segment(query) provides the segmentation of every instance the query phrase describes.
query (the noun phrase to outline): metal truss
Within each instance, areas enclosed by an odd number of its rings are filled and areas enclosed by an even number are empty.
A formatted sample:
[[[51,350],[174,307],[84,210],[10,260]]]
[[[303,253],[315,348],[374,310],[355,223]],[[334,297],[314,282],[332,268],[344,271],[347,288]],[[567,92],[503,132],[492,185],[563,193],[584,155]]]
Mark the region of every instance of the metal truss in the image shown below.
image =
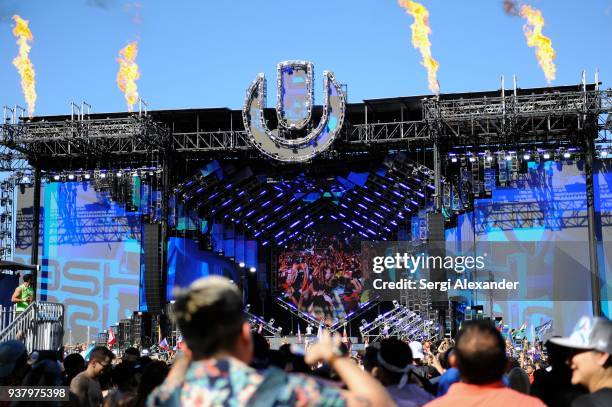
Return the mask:
[[[319,326],[321,322],[309,314],[298,309],[294,305],[285,301],[280,297],[276,297],[276,304],[280,306],[283,309],[299,319],[303,321],[308,325]]]
[[[438,326],[435,319],[436,315],[431,315],[427,312],[420,312],[412,310],[409,306],[404,306],[394,301],[394,308],[387,312],[376,317],[376,319],[370,322],[363,321],[359,329],[362,337],[366,338],[370,341],[376,341],[382,338],[389,337],[398,337],[409,341],[416,340],[436,340],[439,336]]]
[[[485,234],[489,228],[504,230],[511,230],[517,228],[546,227],[547,229],[558,230],[566,228],[575,228],[586,227],[588,223],[587,210],[583,194],[577,194],[576,200],[559,200],[543,202],[505,203],[487,206],[488,210],[477,208],[479,214],[475,229],[476,234]],[[607,211],[601,211],[601,227],[612,226],[612,215]]]
[[[90,156],[146,154],[162,150],[167,143],[167,131],[163,126],[146,116],[138,116],[135,115],[121,118],[74,120],[70,120],[50,122],[43,121],[27,122],[3,126],[2,138],[0,144],[23,153],[31,159],[38,159],[48,157],[71,157]]]
[[[172,149],[178,152],[200,152],[224,150],[242,150],[255,149],[249,141],[246,131],[228,131],[206,132],[176,133],[172,133]]]
[[[78,210],[74,217],[68,217],[57,212],[51,215],[52,219],[57,219],[54,227],[49,228],[43,238],[55,245],[71,244],[80,245],[90,243],[101,243],[122,242],[128,239],[139,239],[140,233],[139,221],[130,222],[129,216],[113,216],[105,211],[93,212],[84,210]],[[17,235],[16,244],[22,249],[30,246],[32,241],[32,215],[24,215],[20,214],[17,218]],[[42,217],[40,225],[45,225]]]
[[[422,140],[429,138],[428,127],[426,121],[409,121],[407,122],[396,122],[386,123],[364,124],[356,125],[349,129],[346,141],[353,144],[362,144],[385,143],[401,142]]]
[[[248,319],[251,326],[253,330],[265,330],[268,335],[265,336],[280,337],[282,331],[282,327],[275,327],[273,324],[274,320],[269,321],[271,322],[266,321],[262,318],[249,312],[248,309],[245,309],[244,312]]]
[[[472,99],[462,99],[440,100],[436,98],[427,99],[423,103],[423,116],[436,136],[440,138],[452,138],[455,145],[486,143],[497,143],[517,145],[531,143],[535,141],[558,141],[571,138],[578,131],[588,129],[596,135],[598,128],[587,128],[589,120],[598,122],[602,116],[611,111],[611,90],[604,91],[584,91],[562,92],[502,97],[488,97]]]
[[[436,98],[425,99],[422,103],[423,120],[380,123],[369,123],[350,126],[344,130],[344,141],[350,144],[369,144],[420,141],[438,137],[452,139],[455,145],[472,145],[476,142],[530,143],[535,140],[557,140],[567,138],[573,131],[585,129],[585,121],[595,120],[601,131],[606,128],[606,113],[612,113],[612,90],[598,91],[575,91],[501,97],[493,97],[440,100]],[[22,153],[29,158],[116,155],[136,155],[160,151],[165,148],[181,153],[249,150],[254,149],[245,130],[222,130],[213,132],[169,133],[162,124],[145,115],[133,115],[119,118],[24,122],[1,125],[0,145]],[[0,165],[6,163],[9,157],[0,153]]]

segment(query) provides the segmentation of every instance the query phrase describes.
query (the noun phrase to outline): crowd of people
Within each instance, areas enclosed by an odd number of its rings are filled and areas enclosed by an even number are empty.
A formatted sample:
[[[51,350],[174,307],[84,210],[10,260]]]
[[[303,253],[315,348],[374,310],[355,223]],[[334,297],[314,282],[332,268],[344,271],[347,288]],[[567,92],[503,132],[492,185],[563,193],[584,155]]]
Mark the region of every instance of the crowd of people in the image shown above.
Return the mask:
[[[327,248],[295,251],[281,253],[278,258],[278,273],[279,283],[285,298],[300,310],[307,312],[323,323],[330,325],[357,309],[362,300],[363,285],[359,255],[352,251],[345,251],[331,243]]]
[[[428,341],[407,343],[393,336],[370,344],[362,351],[351,351],[349,344],[340,337],[324,331],[318,340],[305,349],[298,344],[284,344],[277,350],[272,350],[265,337],[255,331],[243,314],[242,296],[236,285],[219,276],[196,280],[190,287],[175,294],[175,316],[186,345],[169,361],[154,360],[134,348],[127,349],[119,359],[107,347],[96,347],[84,358],[78,353],[69,354],[60,362],[43,352],[28,355],[23,343],[14,340],[0,344],[0,385],[69,386],[70,398],[66,405],[83,406],[342,406],[523,406],[612,406],[612,322],[604,318],[584,317],[569,338],[552,338],[543,346],[527,343],[509,345],[491,321],[476,320],[465,323],[456,338],[434,343]]]

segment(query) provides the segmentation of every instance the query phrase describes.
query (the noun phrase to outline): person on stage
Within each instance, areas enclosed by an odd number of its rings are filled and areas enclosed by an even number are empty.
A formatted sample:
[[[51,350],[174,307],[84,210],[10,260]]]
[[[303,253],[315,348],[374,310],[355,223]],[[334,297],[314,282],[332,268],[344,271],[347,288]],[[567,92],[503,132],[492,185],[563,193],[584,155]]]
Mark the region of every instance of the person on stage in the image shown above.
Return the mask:
[[[34,298],[34,291],[32,285],[32,274],[28,274],[23,277],[23,284],[19,285],[15,290],[11,298],[11,302],[16,304],[16,312],[20,313],[26,310],[29,305],[33,302]]]

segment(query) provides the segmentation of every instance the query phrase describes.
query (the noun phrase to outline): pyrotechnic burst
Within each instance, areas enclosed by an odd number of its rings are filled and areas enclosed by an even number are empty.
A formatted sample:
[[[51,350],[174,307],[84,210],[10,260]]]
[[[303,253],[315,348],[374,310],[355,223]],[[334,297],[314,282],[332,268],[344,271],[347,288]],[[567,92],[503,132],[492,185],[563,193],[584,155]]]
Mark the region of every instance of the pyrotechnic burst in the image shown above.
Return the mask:
[[[136,41],[130,43],[119,51],[119,57],[117,61],[119,62],[119,69],[116,80],[119,88],[123,93],[128,107],[128,111],[132,111],[134,105],[139,99],[138,88],[136,82],[140,77],[138,66],[135,61],[138,53],[138,45]]]
[[[398,0],[399,5],[405,9],[407,13],[414,17],[414,22],[411,26],[412,32],[412,45],[420,51],[422,58],[422,64],[427,69],[429,89],[436,94],[439,94],[439,83],[437,79],[437,72],[439,65],[437,61],[432,57],[431,48],[431,44],[429,37],[432,31],[429,25],[429,12],[423,5],[417,2],[408,0]]]
[[[520,9],[520,15],[527,20],[523,28],[528,46],[535,48],[536,56],[539,64],[542,69],[549,84],[556,78],[556,67],[554,61],[556,54],[553,48],[551,39],[543,34],[542,31],[545,22],[541,11],[532,7],[524,4]]]
[[[35,72],[34,67],[29,57],[31,47],[29,44],[33,39],[33,35],[29,28],[29,22],[17,15],[12,16],[16,24],[12,32],[17,39],[17,43],[19,46],[18,56],[14,58],[12,62],[17,69],[21,77],[21,85],[28,108],[28,113],[29,117],[33,117],[37,96],[35,86]]]

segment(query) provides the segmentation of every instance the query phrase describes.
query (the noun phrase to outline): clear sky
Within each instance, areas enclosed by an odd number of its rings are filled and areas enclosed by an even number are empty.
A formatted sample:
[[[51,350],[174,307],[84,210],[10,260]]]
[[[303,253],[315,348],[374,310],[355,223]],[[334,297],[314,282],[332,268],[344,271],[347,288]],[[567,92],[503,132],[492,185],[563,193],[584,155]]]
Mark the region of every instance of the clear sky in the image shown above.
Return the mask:
[[[234,1],[182,0],[0,0],[0,103],[25,105],[16,71],[11,62],[17,51],[10,16],[16,12],[29,21],[35,38],[30,56],[36,70],[38,100],[35,115],[69,113],[69,102],[84,100],[92,104],[95,112],[125,111],[125,102],[115,83],[118,50],[132,40],[139,39],[140,93],[153,109],[216,107],[241,108],[247,87],[259,71],[267,74],[270,95],[274,95],[275,66],[280,60],[305,59],[315,63],[316,99],[321,102],[322,70],[332,70],[340,82],[348,84],[349,102],[382,97],[428,94],[425,70],[420,64],[420,56],[410,43],[410,25],[413,19],[399,7],[396,0],[238,0]],[[510,88],[512,74],[518,74],[520,87],[546,86],[545,78],[537,64],[533,49],[527,47],[522,31],[523,19],[504,15],[501,0],[422,0],[430,11],[432,53],[440,63],[438,75],[442,92],[456,92],[499,89],[499,76],[505,73]],[[541,9],[546,20],[544,34],[550,37],[557,52],[557,85],[579,84],[581,69],[587,69],[590,81],[596,66],[606,87],[612,86],[612,0],[528,0],[529,4]]]

